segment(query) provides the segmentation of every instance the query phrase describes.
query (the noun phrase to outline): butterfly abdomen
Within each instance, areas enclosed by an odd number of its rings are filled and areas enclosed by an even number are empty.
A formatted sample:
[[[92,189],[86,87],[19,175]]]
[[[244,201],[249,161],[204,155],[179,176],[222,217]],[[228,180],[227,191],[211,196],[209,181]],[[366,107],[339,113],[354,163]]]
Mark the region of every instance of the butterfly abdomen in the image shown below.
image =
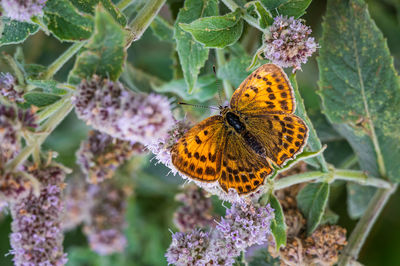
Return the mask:
[[[265,150],[261,144],[254,135],[247,130],[245,124],[241,122],[239,117],[235,114],[231,112],[227,112],[226,115],[226,120],[231,127],[233,127],[236,132],[241,135],[247,145],[258,154],[264,157],[266,156],[266,154]]]

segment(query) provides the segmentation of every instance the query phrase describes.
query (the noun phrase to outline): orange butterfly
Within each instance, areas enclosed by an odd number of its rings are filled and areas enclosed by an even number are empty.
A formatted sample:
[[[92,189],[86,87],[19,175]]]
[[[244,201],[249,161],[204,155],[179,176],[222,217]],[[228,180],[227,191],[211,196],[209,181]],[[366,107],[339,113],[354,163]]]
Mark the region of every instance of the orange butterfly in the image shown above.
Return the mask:
[[[265,178],[273,172],[272,164],[279,166],[284,165],[287,160],[294,158],[297,153],[301,152],[306,143],[308,135],[308,128],[302,119],[293,114],[295,110],[295,101],[293,89],[284,71],[275,64],[265,64],[257,69],[243,81],[231,98],[230,106],[220,107],[220,114],[207,118],[189,130],[171,149],[172,164],[185,175],[196,180],[206,182],[214,182],[218,181],[222,189],[227,192],[232,188],[240,194],[245,194],[254,191],[264,183]]]

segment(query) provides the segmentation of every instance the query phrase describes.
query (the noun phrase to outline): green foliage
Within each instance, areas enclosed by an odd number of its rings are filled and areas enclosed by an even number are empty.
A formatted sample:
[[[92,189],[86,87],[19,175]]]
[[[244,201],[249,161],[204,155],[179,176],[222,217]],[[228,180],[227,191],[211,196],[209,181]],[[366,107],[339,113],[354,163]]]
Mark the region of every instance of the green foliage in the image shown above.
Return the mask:
[[[200,76],[197,82],[194,90],[196,93],[189,94],[187,88],[186,82],[182,79],[178,80],[173,80],[158,87],[153,87],[156,92],[163,93],[172,93],[187,101],[195,100],[200,102],[204,102],[212,99],[218,90],[216,79],[214,75],[208,75],[204,76]]]
[[[78,10],[70,1],[66,0],[49,0],[46,4],[44,11],[43,21],[46,25],[47,29],[53,33],[56,37],[63,41],[79,41],[90,38],[93,30],[93,20],[92,16],[83,13]]]
[[[347,209],[349,216],[353,219],[357,219],[361,217],[365,211],[371,199],[375,193],[376,192],[376,188],[368,186],[363,186],[353,183],[347,183]]]
[[[258,0],[259,1],[252,1],[246,4],[249,5],[249,6],[248,11],[252,11],[250,10],[249,9],[254,8],[254,10],[256,13],[258,17],[258,22],[261,28],[265,29],[265,28],[273,23],[273,18],[270,12],[266,9],[262,3]]]
[[[277,250],[282,246],[286,246],[286,226],[285,219],[282,208],[277,198],[272,194],[271,194],[269,198],[269,202],[274,211],[275,218],[271,221],[271,230],[274,237]]]
[[[70,83],[77,84],[83,79],[89,78],[94,74],[104,77],[108,77],[112,80],[116,80],[122,72],[126,57],[125,40],[125,31],[103,8],[99,7],[96,11],[95,22],[95,32],[84,48],[85,49],[78,57],[75,63],[74,69],[71,71],[68,79]]]
[[[304,15],[305,11],[310,4],[312,0],[260,0],[260,1],[266,8],[268,10],[271,12],[273,16],[282,15],[290,17],[293,16],[296,18],[300,17]]]
[[[307,230],[310,235],[316,228],[317,228],[321,221],[324,214],[328,199],[329,195],[329,184],[325,182],[321,182],[319,183],[311,183],[307,185],[298,193],[297,198],[297,202],[298,206],[302,212],[307,221]]]
[[[174,27],[174,38],[176,41],[177,46],[176,46],[185,81],[187,84],[189,94],[192,93],[196,85],[198,75],[201,67],[203,67],[208,57],[209,49],[193,40],[191,34],[184,31],[179,25],[181,23],[190,23],[198,18],[218,15],[218,0],[203,1],[200,3],[196,0],[186,0],[183,8],[180,9]]]
[[[150,26],[154,34],[159,40],[173,43],[174,42],[173,37],[174,33],[174,29],[170,24],[169,26],[168,22],[159,16],[157,16],[153,21]]]
[[[327,12],[323,27],[323,37],[320,43],[321,47],[319,60],[321,97],[323,101],[323,109],[332,123],[345,124],[346,132],[342,132],[344,137],[353,145],[353,149],[360,155],[360,150],[365,149],[364,145],[368,145],[368,150],[374,150],[366,156],[359,157],[360,164],[365,166],[375,155],[381,177],[387,177],[394,181],[400,181],[400,146],[396,144],[400,142],[400,86],[399,79],[393,65],[393,61],[385,40],[368,13],[365,3],[360,0],[345,1],[331,0],[328,4]]]
[[[0,29],[0,46],[11,44],[15,44],[20,43],[24,41],[31,35],[36,33],[40,29],[37,25],[26,22],[22,22],[16,21],[2,16],[0,23],[0,28],[2,28],[2,33]]]
[[[57,95],[54,94],[37,91],[31,91],[25,94],[24,93],[24,98],[27,102],[28,103],[34,105],[38,107],[43,107],[54,103],[60,99],[61,97]]]
[[[217,74],[218,78],[228,80],[236,89],[241,84],[243,80],[247,78],[247,77],[251,72],[246,70],[246,68],[252,59],[244,53],[242,56],[232,56],[232,58],[227,62],[223,65],[218,68]]]
[[[239,9],[234,12],[227,14],[223,16],[214,16],[210,17],[200,18],[188,24],[183,23],[179,23],[179,26],[185,31],[191,33],[194,39],[198,42],[202,44],[206,47],[215,48],[224,48],[236,42],[240,37],[242,33],[243,29],[243,24],[242,13]]]

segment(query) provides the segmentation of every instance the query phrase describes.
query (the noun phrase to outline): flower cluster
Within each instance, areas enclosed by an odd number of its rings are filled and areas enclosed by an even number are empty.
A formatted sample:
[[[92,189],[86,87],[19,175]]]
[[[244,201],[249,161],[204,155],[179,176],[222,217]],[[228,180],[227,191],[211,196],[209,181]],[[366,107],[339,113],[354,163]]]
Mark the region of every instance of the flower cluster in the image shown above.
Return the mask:
[[[81,167],[82,171],[86,174],[87,180],[91,183],[96,183],[104,181],[104,180],[112,177],[116,169],[133,155],[142,151],[144,147],[139,143],[131,143],[131,142],[113,138],[106,134],[96,131],[90,131],[88,139],[82,142],[80,148],[77,153],[77,162]]]
[[[47,0],[1,0],[1,4],[5,12],[5,16],[9,17],[12,19],[20,21],[29,21],[31,17],[41,14]]]
[[[211,199],[206,197],[205,192],[195,186],[187,186],[184,192],[176,195],[176,199],[184,204],[184,205],[178,208],[174,215],[174,222],[177,227],[180,231],[184,232],[192,230],[196,228],[201,228],[212,225],[212,215],[211,217],[212,204]]]
[[[22,130],[26,128],[33,128],[37,126],[35,122],[35,117],[34,113],[30,110],[26,110],[18,109],[13,106],[0,105],[0,166],[4,162],[10,159],[19,151],[20,147],[20,142],[19,137]]]
[[[301,20],[295,19],[292,17],[288,18],[282,15],[275,17],[274,22],[269,28],[269,30],[266,34],[265,38],[266,48],[264,51],[265,57],[281,67],[294,67],[293,71],[301,69],[301,64],[307,63],[307,58],[311,56],[317,49],[317,45],[313,37],[309,37],[312,31],[311,28],[303,24]]]
[[[41,169],[36,169],[31,172],[34,177],[41,183],[40,194],[36,195],[32,192],[25,198],[11,204],[11,212],[13,219],[12,225],[11,244],[13,249],[11,252],[14,256],[15,265],[52,265],[59,266],[63,265],[67,262],[66,255],[63,251],[63,234],[61,228],[61,223],[63,208],[62,194],[63,182],[65,175],[63,171],[58,167],[51,167]]]
[[[12,102],[23,102],[24,98],[22,97],[23,93],[16,90],[16,81],[14,77],[9,73],[1,73],[0,76],[0,94],[8,99]]]
[[[90,210],[93,204],[93,199],[91,199],[89,193],[88,194],[89,185],[87,184],[82,176],[74,176],[68,180],[66,189],[65,190],[65,210],[63,218],[62,227],[65,232],[72,229],[79,225],[83,222],[88,222],[90,219]]]
[[[29,178],[29,173],[19,172],[12,173],[3,171],[5,170],[0,169],[0,201],[9,202],[17,202],[26,197],[32,192],[38,191],[38,187],[33,179]]]
[[[181,121],[176,121],[172,128],[168,132],[168,133],[161,138],[156,141],[154,141],[146,146],[155,156],[155,158],[169,168],[170,168],[174,175],[177,171],[171,161],[171,149],[174,144],[190,129],[190,124],[185,120],[179,120]]]
[[[133,92],[127,89],[119,82],[114,82],[95,76],[90,81],[83,80],[79,86],[73,99],[75,110],[79,118],[98,130],[120,139],[145,144],[149,144],[156,140],[165,136],[174,123],[173,117],[170,108],[170,104],[167,98],[163,96],[155,94],[146,95]]]
[[[90,185],[88,192],[93,205],[90,209],[90,218],[85,225],[84,232],[87,235],[90,247],[93,250],[101,255],[106,255],[117,252],[123,252],[127,242],[123,232],[125,225],[125,218],[127,191],[117,187],[110,183],[103,183],[99,185]]]
[[[232,265],[235,261],[235,257],[239,256],[241,252],[252,245],[266,243],[270,233],[270,223],[274,216],[272,208],[269,205],[265,207],[257,206],[243,202],[233,204],[231,208],[227,210],[226,215],[211,233],[206,233],[196,230],[191,231],[187,233],[179,233],[173,234],[173,241],[166,254],[168,263],[178,265]]]

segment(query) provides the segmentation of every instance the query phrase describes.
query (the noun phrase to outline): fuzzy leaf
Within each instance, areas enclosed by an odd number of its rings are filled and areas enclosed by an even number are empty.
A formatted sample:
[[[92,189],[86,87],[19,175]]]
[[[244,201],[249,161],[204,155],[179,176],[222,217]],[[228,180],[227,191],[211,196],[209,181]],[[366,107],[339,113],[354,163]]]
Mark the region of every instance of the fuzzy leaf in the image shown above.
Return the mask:
[[[300,209],[307,220],[307,230],[310,235],[319,225],[324,214],[328,199],[329,195],[329,184],[324,182],[320,183],[311,183],[307,185],[298,193],[297,198],[297,202]]]
[[[54,103],[60,99],[61,97],[57,95],[43,92],[35,91],[31,91],[33,92],[29,92],[24,95],[24,99],[28,102],[27,103],[34,105],[38,107],[43,107]]]
[[[49,30],[59,39],[63,41],[80,41],[86,39],[90,37],[93,31],[93,19],[91,15],[85,14],[79,11],[70,1],[66,0],[48,0],[44,9],[44,13],[43,20]]]
[[[286,246],[286,226],[285,219],[282,208],[277,198],[272,194],[271,193],[269,200],[269,202],[271,206],[274,210],[274,214],[275,216],[271,223],[271,230],[275,240],[277,251],[282,246]]]
[[[311,2],[311,0],[260,0],[260,1],[266,8],[266,9],[270,11],[274,17],[278,15],[285,15],[289,17],[293,16],[296,18],[300,17],[305,14],[305,11]]]
[[[254,9],[254,12],[257,14],[258,18],[258,22],[261,28],[265,29],[265,28],[273,23],[273,18],[270,12],[266,9],[262,3],[258,0],[259,1],[252,1],[246,4],[246,6],[249,5],[248,9],[248,13],[250,8]]]
[[[173,43],[174,41],[173,37],[174,33],[174,28],[165,21],[162,17],[158,16],[157,15],[151,24],[150,27],[152,31],[157,38],[162,41],[165,41]]]
[[[123,13],[122,14],[116,6],[115,6],[111,0],[84,0],[86,1],[78,0],[69,0],[73,5],[77,7],[80,11],[93,15],[95,14],[95,7],[100,3],[102,4],[105,9],[109,12],[120,25],[124,26],[127,24],[127,20]]]
[[[365,3],[361,0],[344,1],[340,0],[329,0],[324,25],[319,60],[321,97],[323,101],[323,108],[330,122],[341,125],[345,130],[341,133],[351,144],[357,154],[366,149],[373,152],[359,157],[360,164],[363,168],[376,158],[374,165],[379,165],[379,174],[396,182],[400,181],[400,146],[394,143],[400,143],[400,84],[386,41],[370,16]]]
[[[94,74],[116,81],[122,72],[126,57],[125,42],[125,31],[104,8],[98,7],[96,11],[95,22],[95,32],[85,47],[85,50],[78,56],[73,69],[70,73],[68,81],[73,84],[78,84],[83,79],[90,77]]]
[[[38,25],[25,22],[15,21],[17,20],[12,20],[6,17],[2,17],[0,23],[1,23],[0,27],[4,28],[3,29],[1,34],[0,35],[0,46],[11,44],[15,44],[20,43],[26,40],[30,35],[34,34],[39,30],[39,26]]]
[[[182,67],[184,78],[187,84],[188,92],[191,93],[196,86],[197,79],[200,71],[200,68],[203,67],[208,57],[209,49],[193,40],[192,35],[184,31],[179,26],[180,23],[190,23],[198,18],[218,15],[218,0],[203,1],[199,2],[198,0],[186,0],[184,6],[184,7],[180,9],[174,27],[175,28],[174,35],[174,39],[176,40],[178,56]]]
[[[357,219],[361,217],[365,211],[371,199],[374,195],[376,191],[376,188],[368,186],[363,186],[358,184],[352,183],[348,182],[350,183],[347,183],[347,209],[349,216],[353,219]]]
[[[242,81],[246,79],[247,77],[251,72],[247,71],[246,68],[249,64],[251,60],[250,56],[245,55],[244,56],[236,57],[238,56],[233,57],[226,63],[220,67],[218,68],[217,73],[218,78],[228,80],[237,89],[242,82]]]
[[[239,8],[237,11],[227,14],[223,16],[216,16],[201,18],[198,19],[189,24],[179,23],[180,27],[187,32],[191,33],[196,41],[202,44],[206,47],[217,48],[223,48],[227,46],[231,45],[237,41],[240,37],[242,33],[243,29],[243,23],[242,14]]]
[[[218,89],[215,77],[214,75],[207,75],[205,76],[201,76],[198,80],[196,86],[197,87],[193,90],[197,93],[189,94],[187,91],[187,85],[183,79],[177,80],[173,80],[167,83],[166,83],[159,87],[153,87],[154,90],[161,93],[172,93],[178,96],[182,99],[188,101],[195,100],[200,102],[204,102],[213,98],[216,93],[217,93]]]

